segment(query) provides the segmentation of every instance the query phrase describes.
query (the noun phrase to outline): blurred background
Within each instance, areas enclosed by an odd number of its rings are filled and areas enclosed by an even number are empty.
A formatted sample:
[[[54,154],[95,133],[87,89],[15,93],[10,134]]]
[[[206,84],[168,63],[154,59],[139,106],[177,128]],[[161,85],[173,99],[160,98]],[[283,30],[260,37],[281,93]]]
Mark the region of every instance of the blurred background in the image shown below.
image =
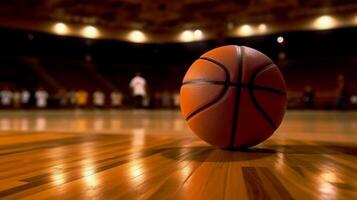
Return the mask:
[[[158,0],[152,1],[132,0],[1,0],[0,5],[0,109],[72,109],[77,108],[94,109],[109,108],[128,109],[136,107],[151,109],[170,108],[179,108],[179,92],[181,81],[190,64],[206,51],[219,46],[231,44],[253,47],[271,57],[280,68],[285,77],[288,89],[288,109],[329,109],[348,110],[357,108],[357,2],[353,0],[189,0],[176,1]],[[146,82],[146,94],[141,97],[139,105],[135,104],[130,81],[139,72]]]

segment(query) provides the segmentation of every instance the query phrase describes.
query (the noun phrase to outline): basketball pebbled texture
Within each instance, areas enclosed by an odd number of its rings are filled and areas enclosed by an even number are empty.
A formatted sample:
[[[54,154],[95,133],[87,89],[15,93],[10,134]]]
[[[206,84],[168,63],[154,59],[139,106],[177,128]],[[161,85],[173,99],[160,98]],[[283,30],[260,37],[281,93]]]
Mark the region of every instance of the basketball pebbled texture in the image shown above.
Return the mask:
[[[281,72],[272,60],[257,50],[248,47],[242,46],[229,45],[216,48],[205,53],[190,66],[184,78],[180,93],[180,99],[181,111],[192,131],[203,140],[219,148],[230,149],[247,148],[256,145],[270,137],[280,124],[283,118],[286,108],[286,86]]]

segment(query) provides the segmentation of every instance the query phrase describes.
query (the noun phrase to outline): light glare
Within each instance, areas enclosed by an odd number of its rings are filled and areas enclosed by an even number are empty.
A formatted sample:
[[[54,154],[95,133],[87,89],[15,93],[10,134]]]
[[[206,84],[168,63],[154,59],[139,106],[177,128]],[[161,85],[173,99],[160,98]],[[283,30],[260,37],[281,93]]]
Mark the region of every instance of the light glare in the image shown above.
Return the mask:
[[[329,29],[334,27],[335,26],[336,26],[337,21],[333,17],[326,15],[319,17],[314,21],[314,27],[318,29]]]
[[[259,32],[264,32],[268,29],[267,28],[266,24],[259,24],[258,28]]]
[[[278,44],[279,43],[283,43],[284,42],[284,38],[281,36],[280,35],[277,39]]]
[[[83,28],[82,33],[83,36],[89,38],[95,38],[99,36],[99,32],[98,32],[97,28],[96,28],[93,26],[87,26]]]
[[[246,24],[241,26],[240,27],[238,30],[238,34],[242,36],[248,36],[253,34],[253,30],[251,26]]]
[[[68,29],[67,25],[63,23],[59,22],[60,23],[56,23],[53,28],[54,32],[61,35],[67,34],[69,30]]]
[[[141,31],[137,30],[133,30],[135,31],[131,31],[128,36],[128,38],[130,41],[138,43],[145,42],[147,38],[146,38],[145,34]]]
[[[194,31],[194,38],[195,40],[199,40],[203,38],[203,32],[200,30],[198,29]]]
[[[186,30],[182,32],[180,36],[180,39],[185,42],[188,42],[193,40],[194,39],[194,35],[192,31],[188,30]]]

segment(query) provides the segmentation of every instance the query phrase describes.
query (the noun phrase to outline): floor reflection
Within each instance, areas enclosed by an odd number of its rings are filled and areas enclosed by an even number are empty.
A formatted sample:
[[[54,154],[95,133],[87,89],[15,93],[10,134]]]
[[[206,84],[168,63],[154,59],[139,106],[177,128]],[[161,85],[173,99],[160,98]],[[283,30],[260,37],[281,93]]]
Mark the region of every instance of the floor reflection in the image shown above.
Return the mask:
[[[212,147],[192,135],[185,121],[178,111],[83,111],[79,112],[65,111],[30,111],[28,112],[6,112],[0,113],[0,191],[0,198],[19,199],[28,197],[34,199],[53,199],[65,197],[67,199],[227,199],[235,199],[237,193],[248,199],[356,199],[357,178],[356,167],[357,146],[356,121],[357,113],[351,112],[345,114],[349,117],[339,119],[340,113],[334,112],[289,112],[280,128],[272,138],[253,148],[233,152]]]
[[[126,111],[109,110],[105,111],[4,111],[0,112],[0,131],[38,131],[43,132],[48,131],[65,132],[92,133],[131,134],[138,129],[150,130],[151,131],[144,134],[167,134],[168,132],[172,135],[179,134],[191,135],[190,130],[187,125],[180,112],[175,110],[167,111]],[[281,126],[272,137],[275,139],[294,139],[298,140],[303,137],[310,140],[325,140],[325,135],[332,135],[337,132],[344,133],[337,136],[336,141],[347,141],[356,140],[357,126],[357,112],[348,112],[344,113],[329,111],[321,111],[317,112],[305,111],[288,111]]]
[[[144,181],[145,177],[144,171],[143,168],[144,167],[142,163],[140,163],[142,162],[137,160],[130,164],[129,171],[129,182],[133,184],[133,187],[135,187]]]
[[[64,184],[66,182],[66,178],[64,173],[63,170],[59,169],[55,170],[51,173],[51,175],[52,183],[57,186]]]
[[[133,135],[132,140],[132,145],[133,147],[137,146],[141,146],[145,144],[145,129],[143,128],[136,128],[138,129],[133,129],[132,131]]]
[[[190,132],[185,121],[179,112],[174,110],[170,111],[112,111],[108,110],[106,111],[4,111],[0,112],[0,131],[38,131],[75,132],[84,132],[89,133],[93,132],[98,133],[131,133],[137,129],[147,129],[156,130],[156,134],[166,134],[168,129],[173,134],[180,134]]]

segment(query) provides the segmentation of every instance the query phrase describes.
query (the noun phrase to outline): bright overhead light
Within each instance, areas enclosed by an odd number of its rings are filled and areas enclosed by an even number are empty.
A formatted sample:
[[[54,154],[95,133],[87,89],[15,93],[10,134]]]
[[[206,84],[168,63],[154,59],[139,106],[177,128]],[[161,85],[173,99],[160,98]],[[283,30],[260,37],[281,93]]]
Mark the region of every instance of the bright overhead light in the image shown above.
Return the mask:
[[[203,39],[204,35],[202,31],[198,29],[194,30],[196,31],[186,30],[184,31],[180,34],[179,39],[184,42],[188,42],[195,41]]]
[[[284,38],[281,36],[280,35],[277,39],[278,44],[279,43],[283,43],[284,42]]]
[[[131,31],[128,35],[128,39],[133,42],[139,43],[144,42],[147,40],[146,36],[143,32],[138,30],[133,30],[135,31]]]
[[[316,29],[326,29],[333,28],[337,23],[336,19],[332,17],[327,15],[322,15],[324,16],[321,16],[316,19],[315,19],[313,24]]]
[[[249,36],[253,34],[253,30],[251,26],[247,24],[240,26],[238,30],[238,34],[241,36]]]
[[[194,33],[193,32],[189,30],[187,30],[183,31],[180,35],[180,40],[186,42],[188,42],[193,41],[194,37]]]
[[[69,29],[67,25],[63,23],[59,22],[60,23],[56,23],[53,27],[53,31],[58,34],[63,35],[67,34],[69,31]]]
[[[203,38],[203,32],[200,30],[198,29],[194,31],[193,34],[195,40],[199,40]]]
[[[93,26],[87,26],[82,29],[82,34],[84,37],[91,38],[95,38],[99,36],[99,31]]]
[[[258,28],[259,32],[264,32],[268,29],[267,28],[266,24],[259,24]]]

